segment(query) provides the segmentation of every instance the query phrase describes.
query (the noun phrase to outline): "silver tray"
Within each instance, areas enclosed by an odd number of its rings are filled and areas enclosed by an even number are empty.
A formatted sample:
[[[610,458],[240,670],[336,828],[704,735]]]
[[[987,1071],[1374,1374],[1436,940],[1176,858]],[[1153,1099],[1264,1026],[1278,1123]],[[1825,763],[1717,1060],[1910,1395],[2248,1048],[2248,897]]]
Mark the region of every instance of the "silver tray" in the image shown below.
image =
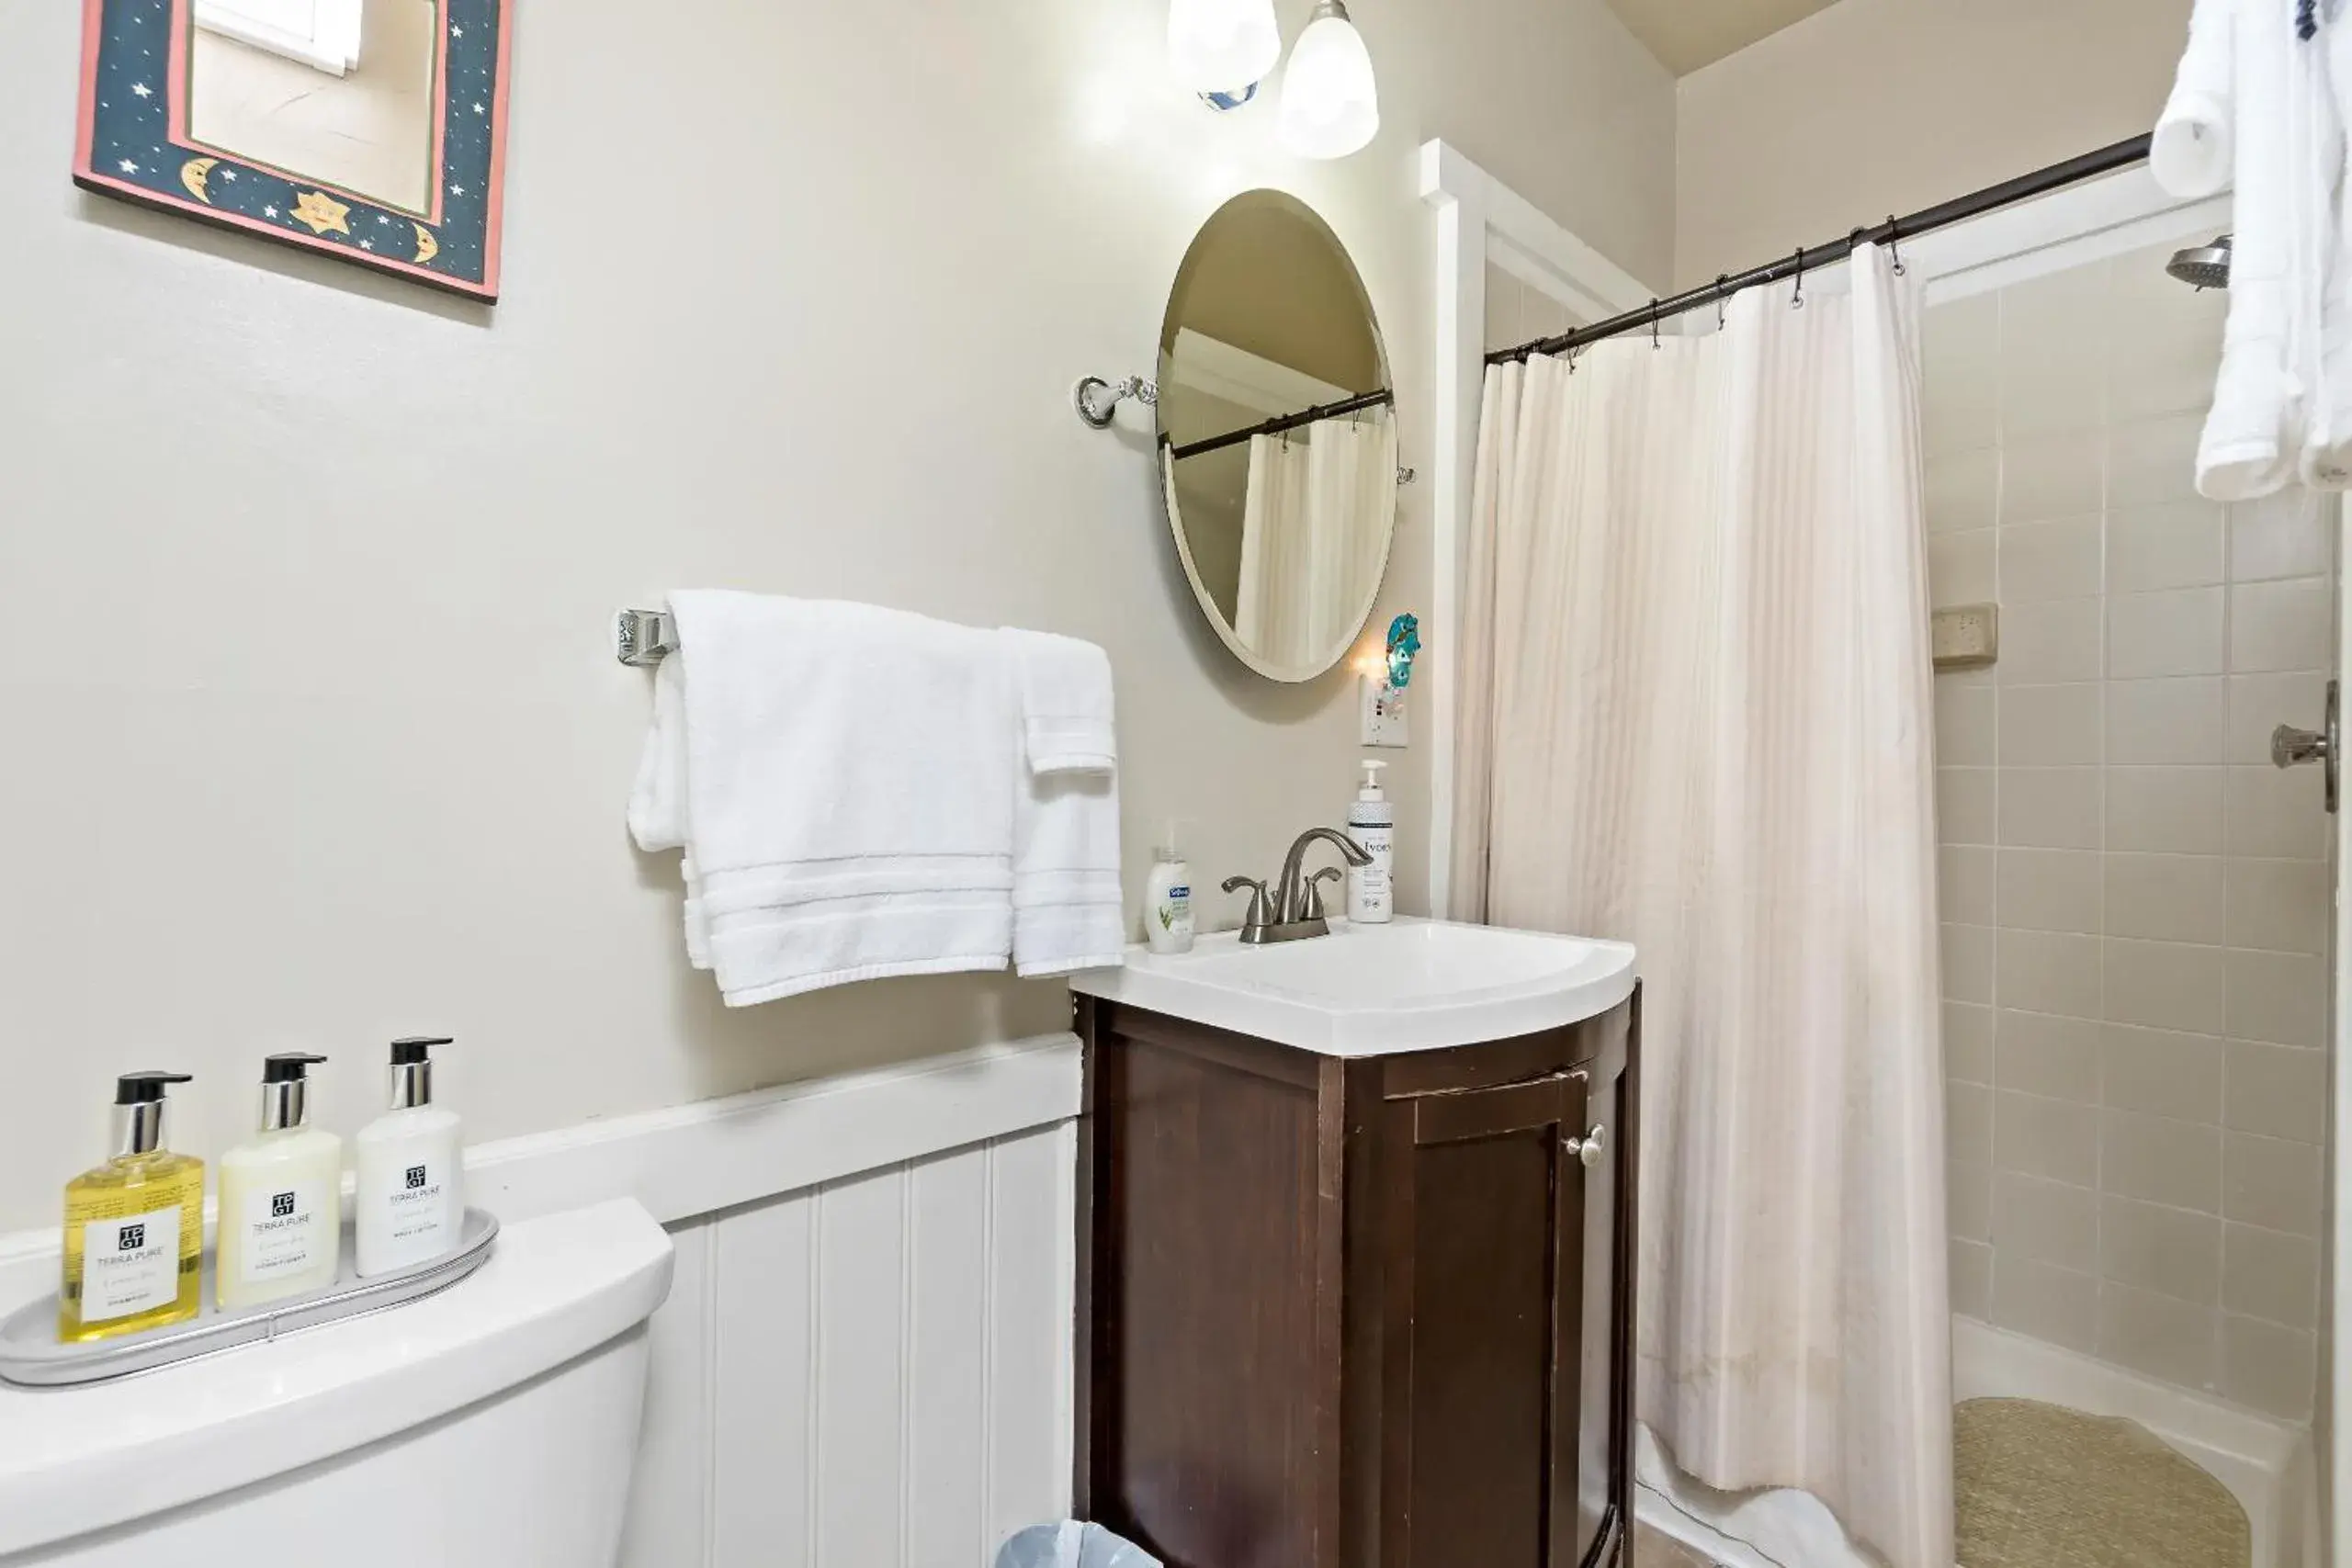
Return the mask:
[[[460,1244],[450,1253],[404,1269],[362,1280],[355,1273],[351,1227],[345,1224],[342,1242],[343,1273],[330,1288],[252,1307],[202,1313],[196,1318],[118,1337],[78,1344],[62,1344],[57,1337],[58,1298],[54,1293],[11,1314],[0,1325],[0,1382],[28,1387],[66,1387],[141,1372],[399,1306],[432,1294],[463,1280],[489,1258],[499,1226],[494,1215],[469,1207],[465,1213]],[[204,1256],[202,1299],[212,1299],[213,1257]]]

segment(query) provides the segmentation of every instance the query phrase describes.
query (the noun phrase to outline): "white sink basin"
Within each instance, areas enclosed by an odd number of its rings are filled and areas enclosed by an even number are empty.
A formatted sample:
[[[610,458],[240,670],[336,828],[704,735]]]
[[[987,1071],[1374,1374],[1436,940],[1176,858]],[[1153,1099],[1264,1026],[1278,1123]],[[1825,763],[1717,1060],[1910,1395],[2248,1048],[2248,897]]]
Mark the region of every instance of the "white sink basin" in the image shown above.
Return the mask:
[[[1234,932],[1204,937],[1187,955],[1155,954],[1141,945],[1129,948],[1125,967],[1076,974],[1069,983],[1079,992],[1335,1056],[1364,1056],[1487,1042],[1570,1024],[1608,1010],[1631,995],[1636,977],[1634,949],[1627,943],[1402,918],[1385,926],[1353,926],[1335,920],[1329,936],[1263,946],[1244,946]]]

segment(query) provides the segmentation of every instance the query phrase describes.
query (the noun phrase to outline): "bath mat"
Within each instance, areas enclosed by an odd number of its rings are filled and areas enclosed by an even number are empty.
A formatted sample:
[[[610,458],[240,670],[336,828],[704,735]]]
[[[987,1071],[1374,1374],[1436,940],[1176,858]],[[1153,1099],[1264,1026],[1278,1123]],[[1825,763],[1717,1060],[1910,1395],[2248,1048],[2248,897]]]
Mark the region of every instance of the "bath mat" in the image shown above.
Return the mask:
[[[2250,1527],[2241,1506],[2221,1483],[2135,1423],[2026,1400],[1988,1398],[1962,1402],[1954,1411],[1958,1562],[1962,1568],[2250,1568]]]

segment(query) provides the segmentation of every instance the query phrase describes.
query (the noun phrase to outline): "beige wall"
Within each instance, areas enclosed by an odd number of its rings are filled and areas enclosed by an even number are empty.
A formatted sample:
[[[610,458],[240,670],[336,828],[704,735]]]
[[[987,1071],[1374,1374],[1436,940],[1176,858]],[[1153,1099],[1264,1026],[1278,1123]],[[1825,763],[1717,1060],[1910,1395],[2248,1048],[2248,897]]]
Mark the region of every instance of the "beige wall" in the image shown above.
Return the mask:
[[[1891,213],[1905,213],[2149,130],[2161,107],[2185,36],[2189,0],[1840,0],[1839,4],[1679,81],[1675,276],[1682,288],[1821,242]]]
[[[2010,1328],[2297,1420],[2312,1415],[2323,1187],[2331,879],[2320,770],[2271,768],[2266,738],[2278,721],[2318,727],[2332,653],[2335,509],[2301,491],[2225,510],[2194,495],[2192,457],[2219,345],[2225,296],[2196,293],[2164,276],[2164,246],[1929,310],[1925,340],[1930,589],[1937,604],[1999,602],[2002,655],[1995,668],[1937,678],[1954,1307]]]
[[[0,581],[6,589],[0,867],[0,1228],[54,1224],[58,1186],[99,1153],[110,1075],[130,1066],[189,1068],[177,1142],[213,1155],[246,1128],[260,1054],[298,1045],[327,1051],[322,1120],[347,1132],[376,1108],[384,1037],[427,1028],[460,1036],[444,1081],[474,1137],[499,1136],[1065,1024],[1062,988],[989,979],[889,982],[730,1014],[681,962],[674,859],[633,853],[621,818],[647,709],[647,678],[611,660],[609,614],[683,583],[856,597],[980,624],[1031,624],[1102,640],[1119,674],[1128,873],[1138,895],[1156,822],[1186,816],[1197,883],[1270,868],[1298,828],[1336,819],[1351,795],[1358,716],[1345,675],[1281,689],[1245,674],[1200,620],[1162,525],[1148,430],[1084,431],[1067,403],[1076,377],[1149,369],[1168,285],[1198,222],[1240,188],[1280,184],[1322,212],[1357,257],[1396,366],[1405,461],[1429,470],[1430,228],[1412,179],[1419,142],[1442,133],[1627,267],[1655,276],[1670,265],[1673,85],[1596,0],[1489,0],[1363,8],[1385,120],[1372,150],[1331,166],[1292,161],[1272,146],[1272,105],[1219,119],[1167,82],[1159,7],[1081,0],[973,8],[895,1],[671,6],[657,28],[618,0],[518,7],[504,286],[494,313],[317,259],[76,193],[70,186],[80,12],[62,3],[0,7]],[[1379,621],[1428,604],[1428,485],[1408,487]],[[1402,906],[1423,902],[1427,738],[1397,768]]]

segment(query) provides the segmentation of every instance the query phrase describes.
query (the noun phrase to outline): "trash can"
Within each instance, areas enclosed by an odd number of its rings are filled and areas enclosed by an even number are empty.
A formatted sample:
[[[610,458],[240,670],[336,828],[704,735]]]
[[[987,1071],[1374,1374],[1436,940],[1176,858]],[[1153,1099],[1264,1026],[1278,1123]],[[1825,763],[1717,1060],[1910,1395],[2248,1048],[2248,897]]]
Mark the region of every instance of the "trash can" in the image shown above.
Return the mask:
[[[1160,1562],[1137,1547],[1097,1525],[1069,1521],[1033,1527],[1016,1533],[1004,1543],[997,1557],[994,1568],[1164,1568]]]

